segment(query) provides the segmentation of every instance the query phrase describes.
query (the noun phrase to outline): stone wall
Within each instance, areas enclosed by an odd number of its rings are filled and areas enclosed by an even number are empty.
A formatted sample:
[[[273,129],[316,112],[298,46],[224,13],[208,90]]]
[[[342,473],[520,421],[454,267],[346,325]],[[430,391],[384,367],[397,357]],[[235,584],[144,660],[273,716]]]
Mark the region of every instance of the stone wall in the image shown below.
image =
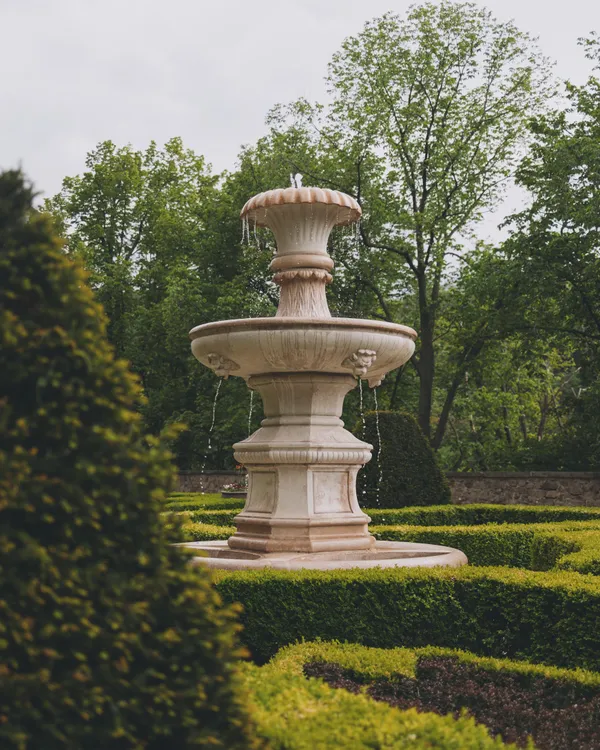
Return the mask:
[[[519,473],[503,472],[462,473],[456,472],[447,474],[452,490],[452,502],[456,504],[481,503],[541,505],[592,506],[600,507],[600,472],[526,472]]]
[[[205,472],[183,471],[179,473],[177,486],[176,490],[180,492],[196,492],[219,493],[223,485],[240,480],[243,475],[238,472],[229,472],[207,471]]]
[[[588,506],[600,507],[600,472],[531,472],[527,473],[493,472],[471,473],[452,472],[447,474],[452,490],[452,501],[456,504],[483,503],[506,504]],[[204,472],[180,472],[177,490],[181,492],[196,492],[219,493],[223,485],[240,479],[240,472],[224,472],[208,471]]]

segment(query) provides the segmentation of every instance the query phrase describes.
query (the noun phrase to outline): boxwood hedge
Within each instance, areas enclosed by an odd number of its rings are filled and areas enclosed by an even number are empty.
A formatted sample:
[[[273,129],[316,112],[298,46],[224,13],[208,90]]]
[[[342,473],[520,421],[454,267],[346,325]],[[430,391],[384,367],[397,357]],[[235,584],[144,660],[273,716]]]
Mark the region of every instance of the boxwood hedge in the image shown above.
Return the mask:
[[[281,648],[269,663],[275,673],[301,675],[305,664],[312,662],[328,662],[337,664],[366,680],[391,679],[395,676],[416,677],[419,660],[432,657],[442,657],[455,659],[461,663],[476,666],[489,672],[491,680],[496,672],[502,671],[525,677],[541,677],[566,685],[577,686],[589,696],[600,694],[600,673],[579,668],[571,669],[513,660],[481,656],[464,650],[431,646],[413,648],[401,647],[385,649],[337,641],[308,641]]]
[[[419,713],[415,710],[401,711],[374,701],[363,695],[353,695],[345,691],[332,689],[320,681],[307,679],[300,675],[286,675],[268,665],[262,668],[250,667],[246,673],[247,686],[252,696],[253,712],[261,736],[267,740],[272,750],[337,750],[344,748],[355,750],[410,748],[417,750],[490,750],[508,747],[516,750],[515,745],[505,745],[499,738],[492,739],[484,726],[476,724],[473,718],[444,716]]]
[[[484,658],[461,651],[431,647],[416,649],[372,649],[351,644],[317,642],[301,644],[281,650],[269,665],[270,670],[279,674],[295,675],[302,674],[320,677],[333,686],[368,695],[397,707],[411,707],[443,714],[460,715],[467,709],[470,715],[487,726],[490,731],[523,746],[531,734],[538,747],[565,750],[576,748],[591,750],[600,746],[600,673],[579,670],[568,670],[507,660]]]
[[[374,449],[372,458],[359,474],[358,481],[359,496],[362,503],[370,507],[397,508],[408,506],[424,506],[450,503],[451,491],[447,479],[438,464],[435,453],[412,415],[391,411],[367,412],[357,424],[354,431],[358,437],[373,445]]]
[[[321,572],[315,571],[281,572],[268,570],[217,574],[216,586],[226,601],[243,603],[243,638],[256,659],[261,661],[271,657],[283,646],[304,639],[337,639],[383,648],[432,645],[465,649],[489,656],[519,658],[560,666],[600,670],[600,585],[595,577],[566,572],[535,572],[509,568],[480,568],[468,566],[460,569],[382,569]]]
[[[205,571],[188,567],[186,557],[170,544],[175,538],[158,514],[165,494],[173,480],[170,456],[157,440],[146,441],[140,430],[139,389],[125,362],[116,361],[106,339],[106,321],[87,284],[83,270],[65,254],[48,221],[32,209],[32,193],[18,172],[0,174],[0,579],[0,746],[20,750],[162,748],[214,747],[247,748],[254,744],[237,671],[236,625],[233,608],[224,608]]]
[[[372,519],[371,530],[378,539],[431,543],[457,547],[467,554],[470,564],[484,566],[499,565],[538,570],[563,569],[598,575],[600,571],[600,509],[548,507],[474,505],[470,506],[443,506],[389,510],[368,509]],[[226,539],[234,532],[233,521],[239,510],[209,508],[184,511],[178,514],[183,521],[182,532],[184,541],[204,541],[212,539]]]

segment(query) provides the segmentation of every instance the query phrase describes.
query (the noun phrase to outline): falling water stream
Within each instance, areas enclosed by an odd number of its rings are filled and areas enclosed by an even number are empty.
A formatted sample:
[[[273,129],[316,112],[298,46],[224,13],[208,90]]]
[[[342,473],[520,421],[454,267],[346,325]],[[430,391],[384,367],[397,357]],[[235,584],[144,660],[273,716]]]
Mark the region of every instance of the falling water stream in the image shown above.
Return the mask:
[[[250,389],[250,402],[249,406],[248,425],[248,437],[250,437],[251,431],[251,425],[253,410],[253,403],[254,391]]]
[[[364,442],[366,435],[366,423],[364,411],[363,392],[363,383],[361,377],[358,378],[359,386],[360,408],[360,413],[362,425],[362,433],[361,437]],[[363,503],[363,507],[366,507],[366,482],[363,476],[362,478],[361,485],[361,494]]]
[[[208,435],[208,443],[201,470],[201,493],[205,495],[204,475],[208,458],[208,456],[212,446],[212,434],[214,429],[216,418],[216,410],[219,393],[223,379],[224,378],[219,378],[216,388],[213,402],[212,413],[212,419]]]
[[[373,390],[375,409],[376,430],[378,442],[377,458],[376,458],[378,470],[378,475],[376,489],[376,503],[379,508],[380,502],[380,487],[382,479],[382,467],[381,460],[382,444],[379,419],[379,412],[377,396],[377,386]]]

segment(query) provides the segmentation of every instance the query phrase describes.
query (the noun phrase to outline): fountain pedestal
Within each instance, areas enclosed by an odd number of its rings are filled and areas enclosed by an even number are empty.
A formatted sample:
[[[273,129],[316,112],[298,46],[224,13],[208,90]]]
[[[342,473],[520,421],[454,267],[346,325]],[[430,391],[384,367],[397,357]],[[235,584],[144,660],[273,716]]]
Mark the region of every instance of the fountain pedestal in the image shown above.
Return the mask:
[[[266,416],[260,429],[247,439],[234,445],[236,460],[247,467],[249,475],[248,496],[244,510],[234,519],[238,530],[228,541],[230,548],[266,552],[314,552],[369,549],[375,541],[368,531],[369,517],[360,510],[356,494],[357,471],[370,459],[372,446],[359,440],[346,430],[340,418],[345,394],[357,385],[351,375],[306,372],[302,373],[278,373],[250,377],[247,384],[261,395]]]

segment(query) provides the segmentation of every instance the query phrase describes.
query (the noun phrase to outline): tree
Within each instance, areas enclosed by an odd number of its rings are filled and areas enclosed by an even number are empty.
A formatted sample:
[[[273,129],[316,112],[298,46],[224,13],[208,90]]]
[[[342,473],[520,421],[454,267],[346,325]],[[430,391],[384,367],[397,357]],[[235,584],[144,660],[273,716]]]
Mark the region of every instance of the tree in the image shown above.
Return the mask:
[[[118,356],[127,358],[142,381],[147,401],[141,408],[146,428],[157,435],[168,422],[185,421],[190,429],[174,443],[179,468],[222,468],[232,464],[231,445],[246,431],[248,398],[243,384],[233,378],[221,391],[218,426],[207,456],[208,435],[217,380],[213,373],[199,365],[190,353],[189,330],[196,325],[225,317],[242,317],[264,309],[260,289],[246,283],[257,260],[257,251],[240,247],[239,201],[234,201],[226,190],[219,190],[219,177],[212,175],[204,159],[184,147],[180,139],[174,138],[160,150],[154,142],[144,151],[135,151],[131,146],[119,147],[108,141],[101,144],[86,157],[87,170],[83,175],[65,178],[61,192],[44,205],[60,224],[68,253],[81,257],[91,275],[90,281],[109,318],[108,334]]]
[[[600,246],[600,80],[592,75],[584,86],[566,83],[566,92],[570,107],[533,119],[532,128],[535,139],[530,151],[517,170],[517,181],[531,193],[531,204],[507,222],[514,229],[505,249],[522,273],[527,273],[536,279],[535,289],[531,289],[530,304],[535,303],[536,324],[540,330],[548,328],[597,346],[600,341],[600,256],[598,250]],[[593,35],[585,44],[588,57],[596,63],[595,68],[600,70],[600,40]]]
[[[170,270],[180,262],[201,263],[207,212],[214,197],[216,178],[210,174],[203,158],[184,148],[180,139],[174,137],[161,151],[153,141],[143,153],[128,146],[118,148],[110,141],[101,142],[86,158],[87,171],[81,176],[65,177],[60,194],[45,202],[45,209],[57,219],[65,239],[67,252],[81,257],[91,274],[90,282],[109,317],[109,338],[119,356],[128,357],[127,315],[133,313],[139,305],[149,305],[162,299]]]
[[[296,141],[299,130],[318,144],[320,169],[307,168],[289,151],[290,163],[314,181],[351,192],[362,205],[361,244],[375,268],[388,267],[381,277],[369,273],[367,280],[377,298],[383,318],[395,320],[393,300],[412,293],[415,307],[414,318],[419,334],[419,349],[412,361],[419,379],[419,424],[436,449],[441,444],[447,424],[441,420],[433,430],[434,391],[436,383],[436,337],[443,304],[443,289],[450,260],[465,253],[463,244],[483,212],[496,204],[509,178],[527,136],[526,120],[542,107],[549,93],[547,65],[529,38],[511,23],[497,23],[489,12],[471,3],[459,4],[445,2],[411,7],[405,19],[390,13],[368,23],[360,34],[345,41],[329,67],[328,83],[333,102],[325,107],[303,101],[274,110],[270,118],[278,137]],[[457,392],[449,389],[445,397],[449,409]],[[478,355],[474,348],[467,359]]]
[[[510,218],[511,235],[504,248],[515,275],[530,280],[528,291],[522,302],[521,328],[546,337],[562,337],[563,348],[572,350],[579,377],[572,387],[570,400],[571,412],[565,423],[565,437],[561,444],[562,452],[570,456],[571,468],[596,468],[600,463],[600,435],[595,417],[600,396],[598,384],[600,343],[600,81],[593,73],[584,85],[566,84],[566,96],[570,107],[535,118],[532,123],[534,141],[529,152],[517,171],[518,182],[530,192],[531,202],[527,209]],[[600,69],[600,39],[594,35],[581,41],[596,70]]]
[[[32,192],[18,172],[0,174],[0,541],[0,573],[3,583],[0,601],[0,744],[4,747],[100,749],[254,747],[252,733],[238,680],[235,609],[223,607],[207,570],[190,568],[187,557],[173,544],[180,536],[160,518],[161,505],[174,480],[170,457],[159,440],[145,438],[134,407],[140,395],[136,380],[106,341],[106,320],[91,292],[80,264],[66,257],[48,219],[32,210]]]

